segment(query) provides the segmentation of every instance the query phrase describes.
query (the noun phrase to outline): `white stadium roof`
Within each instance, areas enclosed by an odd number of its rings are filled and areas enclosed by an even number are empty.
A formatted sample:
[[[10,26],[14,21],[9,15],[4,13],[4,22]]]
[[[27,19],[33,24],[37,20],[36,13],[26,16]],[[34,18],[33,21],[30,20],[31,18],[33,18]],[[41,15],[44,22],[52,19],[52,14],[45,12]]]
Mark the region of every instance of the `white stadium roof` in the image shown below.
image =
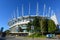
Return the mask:
[[[56,15],[54,14],[55,15],[51,16],[51,18],[55,23],[57,26],[58,22]]]

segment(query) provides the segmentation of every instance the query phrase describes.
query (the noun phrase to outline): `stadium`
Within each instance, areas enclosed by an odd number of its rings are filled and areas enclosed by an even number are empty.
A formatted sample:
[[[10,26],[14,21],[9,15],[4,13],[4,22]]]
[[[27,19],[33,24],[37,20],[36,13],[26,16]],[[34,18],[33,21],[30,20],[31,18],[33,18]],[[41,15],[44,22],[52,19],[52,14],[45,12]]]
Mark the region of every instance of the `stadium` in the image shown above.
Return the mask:
[[[29,6],[29,13],[27,14],[30,14],[28,16],[24,16],[23,9],[23,4],[22,7],[22,16],[16,17],[18,18],[14,17],[13,19],[9,20],[8,24],[10,28],[9,31],[10,29],[10,34],[15,35],[20,35],[20,36],[24,34],[25,35],[31,35],[32,33],[27,31],[26,28],[27,28],[27,24],[32,21],[33,21],[34,17],[39,17],[37,18],[44,17],[50,18],[48,16],[44,16],[45,10],[45,4],[44,7],[43,12],[43,16],[39,16],[38,8],[39,10],[38,6],[38,2],[37,4],[36,13],[36,15],[30,15],[31,14],[30,11],[30,3]],[[55,13],[54,15],[50,17],[55,23],[57,26],[58,23]],[[31,26],[31,29],[35,28],[33,27],[35,26]],[[20,30],[21,31],[18,30],[19,28],[23,30],[22,31]],[[17,13],[18,15],[18,10]],[[50,8],[48,9],[50,10]],[[49,12],[50,12],[51,11],[49,11]],[[52,13],[53,13],[53,12],[52,11]]]

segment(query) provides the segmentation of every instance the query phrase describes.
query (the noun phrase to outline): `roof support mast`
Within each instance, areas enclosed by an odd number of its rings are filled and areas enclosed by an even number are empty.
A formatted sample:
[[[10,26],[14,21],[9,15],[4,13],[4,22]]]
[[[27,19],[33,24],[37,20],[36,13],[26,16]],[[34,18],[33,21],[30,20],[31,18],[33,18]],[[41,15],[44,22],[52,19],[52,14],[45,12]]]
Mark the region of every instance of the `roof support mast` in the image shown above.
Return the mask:
[[[50,18],[53,14],[53,10],[51,10],[51,15]]]
[[[22,19],[24,22],[23,13],[23,3],[22,6]]]
[[[45,14],[46,5],[44,4],[43,14],[43,18]]]
[[[23,3],[22,5],[22,18],[23,16]]]
[[[29,4],[29,15],[28,13],[29,17],[28,20],[31,21],[30,18],[30,2]]]
[[[50,18],[51,8],[52,7],[49,7],[48,16],[48,18]]]
[[[16,19],[16,14],[14,10],[13,13],[13,19]]]
[[[29,4],[29,17],[30,15],[30,2]]]
[[[17,10],[17,19],[19,17],[18,6],[16,12]]]
[[[36,15],[36,16],[40,15],[38,13],[38,1],[37,4]]]

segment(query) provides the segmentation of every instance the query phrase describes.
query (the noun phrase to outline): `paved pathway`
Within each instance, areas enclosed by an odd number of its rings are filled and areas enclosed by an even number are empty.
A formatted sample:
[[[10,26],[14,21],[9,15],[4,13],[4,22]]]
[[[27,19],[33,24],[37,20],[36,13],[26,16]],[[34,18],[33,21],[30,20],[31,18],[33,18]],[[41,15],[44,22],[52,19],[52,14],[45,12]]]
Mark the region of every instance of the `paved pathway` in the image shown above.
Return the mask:
[[[60,40],[60,39],[56,39],[58,38],[54,39],[44,38],[32,38],[20,37],[6,37],[4,38],[0,38],[0,40]]]

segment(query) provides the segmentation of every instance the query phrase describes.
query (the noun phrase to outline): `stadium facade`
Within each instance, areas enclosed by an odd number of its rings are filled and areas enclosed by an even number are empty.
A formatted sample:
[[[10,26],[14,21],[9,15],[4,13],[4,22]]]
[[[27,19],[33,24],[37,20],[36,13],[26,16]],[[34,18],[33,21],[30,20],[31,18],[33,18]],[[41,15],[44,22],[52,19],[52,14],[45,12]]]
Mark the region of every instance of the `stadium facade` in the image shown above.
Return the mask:
[[[28,35],[26,34],[31,35],[32,33],[27,31],[26,28],[27,28],[27,24],[31,21],[33,21],[34,17],[39,17],[40,18],[42,16],[39,16],[39,11],[38,13],[39,6],[38,8],[38,4],[37,2],[36,14],[37,15],[30,15],[31,14],[30,11],[30,3],[29,6],[29,13],[27,14],[30,14],[28,16],[24,16],[23,9],[23,4],[22,7],[22,16],[16,18],[15,15],[13,19],[9,20],[8,24],[10,27],[10,32],[11,34],[15,34],[15,35],[19,34],[24,35],[22,34]],[[55,23],[58,23],[56,17],[57,16],[51,16],[51,18]],[[43,14],[42,17],[47,17],[49,16],[44,16],[46,5],[44,4]],[[19,27],[24,31],[20,31],[19,33]],[[33,26],[30,28],[33,29],[35,27]],[[50,7],[49,9],[49,13],[48,14],[50,13]],[[18,15],[18,10],[17,13]],[[58,24],[56,24],[56,25],[57,25]]]

